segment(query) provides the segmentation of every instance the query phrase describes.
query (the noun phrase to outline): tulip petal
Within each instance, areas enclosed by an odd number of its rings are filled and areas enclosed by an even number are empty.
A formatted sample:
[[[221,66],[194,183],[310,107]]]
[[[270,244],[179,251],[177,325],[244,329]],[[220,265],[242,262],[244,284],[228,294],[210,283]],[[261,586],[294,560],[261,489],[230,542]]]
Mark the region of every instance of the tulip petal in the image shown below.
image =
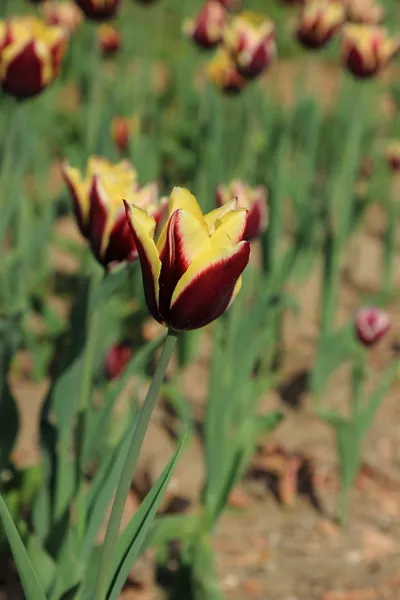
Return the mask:
[[[82,180],[79,169],[72,167],[67,164],[64,164],[62,170],[64,179],[70,191],[73,202],[73,207],[79,229],[84,237],[87,237],[88,231],[88,222],[90,206],[88,192],[88,184]]]
[[[122,202],[121,203],[122,209],[116,219],[111,232],[110,233],[107,247],[106,247],[102,263],[106,266],[112,263],[117,262],[132,261],[139,256],[138,255],[130,230]]]
[[[162,265],[159,281],[160,293],[159,306],[160,314],[167,315],[169,310],[172,295],[176,285],[185,272],[198,255],[210,248],[210,239],[200,223],[191,213],[183,210],[176,210],[172,215],[168,222],[166,240],[164,246],[160,252],[160,257]]]
[[[9,93],[19,98],[26,98],[34,96],[40,92],[51,82],[53,75],[52,57],[49,48],[41,41],[24,40],[19,43],[13,43],[2,50],[0,76],[4,89]]]
[[[159,288],[159,278],[161,270],[161,263],[157,249],[153,238],[156,225],[155,219],[147,214],[147,212],[134,205],[129,205],[124,199],[127,220],[137,250],[141,265],[143,284],[146,301],[149,309],[154,318],[161,323],[164,323],[158,308]]]
[[[221,315],[229,306],[239,278],[249,260],[250,252],[250,244],[244,241],[233,247],[213,247],[203,253],[193,262],[179,281],[172,296],[169,318],[169,322],[172,328],[178,330],[188,330],[203,327]]]
[[[237,209],[237,199],[233,197],[233,199],[220,206],[216,209],[204,215],[204,219],[208,227],[209,233],[212,234],[215,230],[218,219],[219,220],[226,214],[230,211]]]
[[[244,209],[234,211],[232,210],[225,215],[217,222],[215,231],[211,236],[211,243],[214,247],[235,245],[242,240],[245,231],[248,218],[248,211]]]
[[[108,239],[110,227],[108,223],[109,219],[109,202],[107,199],[107,194],[99,176],[94,176],[92,182],[89,194],[89,198],[90,206],[88,222],[88,233],[93,252],[101,264],[108,243]]]

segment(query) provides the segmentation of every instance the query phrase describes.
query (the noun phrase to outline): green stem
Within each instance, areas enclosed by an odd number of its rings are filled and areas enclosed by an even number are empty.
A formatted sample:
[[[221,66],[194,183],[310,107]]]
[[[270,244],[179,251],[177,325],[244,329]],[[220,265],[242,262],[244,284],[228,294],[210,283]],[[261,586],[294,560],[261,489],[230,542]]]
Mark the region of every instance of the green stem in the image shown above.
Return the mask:
[[[108,524],[100,560],[94,596],[94,600],[105,600],[107,591],[109,570],[119,533],[120,526],[125,505],[132,482],[133,474],[138,460],[139,454],[160,389],[166,370],[171,358],[177,339],[176,334],[169,332],[164,344],[160,358],[138,419],[137,424],[132,434],[131,442],[125,463],[117,489]]]
[[[98,30],[95,25],[91,24],[88,26],[92,27],[92,43],[90,63],[90,79],[87,106],[87,131],[86,144],[87,154],[91,154],[96,151],[98,136],[98,129],[101,113],[101,83],[102,79],[101,74],[101,54],[98,39]]]

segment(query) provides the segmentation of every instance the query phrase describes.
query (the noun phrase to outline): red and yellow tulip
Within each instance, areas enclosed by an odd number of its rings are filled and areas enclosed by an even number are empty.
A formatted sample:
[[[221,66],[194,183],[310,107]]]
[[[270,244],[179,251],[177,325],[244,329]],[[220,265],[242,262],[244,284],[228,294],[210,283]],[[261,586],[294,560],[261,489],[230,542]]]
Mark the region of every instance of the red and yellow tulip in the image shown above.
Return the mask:
[[[224,27],[226,22],[226,12],[221,3],[216,0],[207,0],[200,12],[193,18],[186,20],[183,27],[184,33],[194,41],[200,47],[208,49],[217,46],[222,40]]]
[[[352,24],[346,26],[344,30],[342,55],[344,64],[353,75],[359,78],[366,78],[371,77],[380,72],[400,50],[400,38],[391,38],[384,27],[369,25],[360,25]]]
[[[158,223],[162,214],[162,204],[158,204],[158,192],[156,184],[150,184],[142,188],[138,187],[136,171],[128,161],[123,161],[114,165],[105,159],[98,157],[91,157],[88,162],[86,175],[82,176],[79,170],[68,165],[64,165],[64,177],[72,196],[75,215],[78,226],[83,236],[87,239],[96,258],[107,269],[115,263],[134,260],[138,255],[126,219],[123,203],[123,199],[133,202],[147,211]]]
[[[208,78],[214,85],[227,94],[237,94],[246,86],[247,81],[237,70],[235,62],[229,52],[221,46],[206,66],[206,74]]]
[[[88,18],[93,20],[100,21],[105,21],[111,19],[115,14],[120,4],[120,0],[76,0],[76,2],[83,11]]]
[[[346,14],[345,9],[342,3],[338,1],[320,0],[310,0],[304,7],[297,26],[297,39],[304,47],[315,49],[321,48],[326,45],[345,22]]]
[[[37,95],[55,80],[59,73],[62,61],[66,48],[68,37],[66,33],[61,27],[49,26],[36,17],[24,16],[22,17],[13,17],[9,20],[0,22],[0,79],[3,89],[8,93],[20,99],[28,98]]]
[[[248,215],[246,227],[243,236],[244,240],[251,241],[257,238],[266,230],[268,223],[267,189],[263,186],[259,186],[252,188],[244,182],[238,179],[234,179],[229,185],[218,185],[216,193],[217,204],[222,207],[236,198],[238,207],[247,209]]]
[[[237,15],[226,28],[224,34],[224,43],[234,60],[238,71],[241,75],[247,79],[251,79],[260,75],[271,63],[276,56],[275,27],[274,23],[268,18],[263,15],[251,11],[247,11]]]
[[[174,188],[169,199],[169,217],[156,243],[154,237],[156,220],[144,210],[134,204],[125,203],[128,221],[141,264],[144,289],[148,307],[155,320],[175,331],[196,329],[205,326],[220,316],[229,306],[240,289],[242,272],[248,263],[250,255],[250,244],[243,239],[248,214],[246,210],[236,208],[235,201],[204,215],[194,196],[186,189]]]
[[[394,172],[400,172],[400,139],[393,139],[388,142],[384,150],[384,155],[387,163],[390,169]]]
[[[115,116],[111,122],[111,136],[114,143],[120,152],[124,153],[128,150],[130,141],[132,134],[140,132],[140,119],[138,115],[135,115],[130,117],[122,116]]]
[[[100,49],[103,55],[109,56],[117,52],[121,48],[122,42],[122,38],[120,33],[114,26],[109,23],[105,23],[100,26],[98,30],[98,34]]]
[[[79,7],[74,2],[70,1],[61,2],[45,1],[40,7],[41,12],[46,23],[52,26],[59,26],[65,30],[70,35],[77,31],[83,20],[83,14]]]

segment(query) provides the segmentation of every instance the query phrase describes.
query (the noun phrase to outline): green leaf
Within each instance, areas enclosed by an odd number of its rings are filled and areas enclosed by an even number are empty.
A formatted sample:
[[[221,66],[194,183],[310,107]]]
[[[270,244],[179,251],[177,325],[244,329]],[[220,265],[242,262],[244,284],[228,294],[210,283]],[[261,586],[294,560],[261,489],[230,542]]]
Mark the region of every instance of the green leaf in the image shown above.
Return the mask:
[[[42,586],[44,590],[48,593],[54,580],[56,570],[57,566],[51,556],[46,552],[37,536],[31,535],[28,540],[27,545],[27,552],[32,562],[32,565],[36,572]]]
[[[400,365],[400,360],[396,360],[387,370],[384,374],[379,386],[376,389],[372,395],[366,408],[361,412],[359,420],[359,426],[361,427],[364,434],[368,431],[373,421],[382,401],[387,393],[391,385],[395,379],[399,371]]]
[[[284,418],[284,412],[276,410],[262,415],[256,415],[254,418],[254,435],[258,438],[271,432],[281,423]]]
[[[37,575],[30,559],[17,530],[13,522],[7,507],[2,496],[0,494],[0,516],[18,571],[27,600],[46,600],[46,597],[41,586]]]
[[[134,562],[144,544],[150,528],[168,485],[176,465],[179,456],[183,446],[185,435],[183,435],[179,444],[174,454],[165,468],[131,520],[118,540],[115,556],[115,560],[110,575],[112,578],[107,595],[107,600],[117,600]]]

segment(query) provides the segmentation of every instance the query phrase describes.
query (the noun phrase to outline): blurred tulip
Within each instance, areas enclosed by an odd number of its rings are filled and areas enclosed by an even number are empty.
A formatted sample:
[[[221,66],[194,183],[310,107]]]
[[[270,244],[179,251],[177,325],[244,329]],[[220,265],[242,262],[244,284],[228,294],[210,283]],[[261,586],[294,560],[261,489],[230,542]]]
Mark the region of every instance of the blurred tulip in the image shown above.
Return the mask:
[[[64,30],[59,27],[49,26],[36,17],[25,16],[23,17],[13,17],[9,20],[0,22],[0,79],[3,89],[8,93],[20,99],[28,98],[37,95],[55,80],[59,73],[62,61],[66,48],[68,37]]]
[[[391,324],[388,314],[384,311],[376,307],[369,307],[358,310],[355,320],[355,330],[358,340],[365,346],[369,347],[374,345],[389,331]]]
[[[148,212],[158,223],[162,213],[162,208],[157,201],[158,197],[157,187],[154,183],[139,189],[136,172],[128,160],[113,165],[105,158],[91,157],[88,162],[86,174],[83,178],[79,170],[68,165],[64,165],[63,171],[65,180],[71,192],[76,220],[79,228],[84,237],[89,241],[92,250],[97,259],[106,269],[116,263],[134,260],[137,256],[137,252],[131,236],[125,215],[123,204],[123,199],[133,202]]]
[[[326,45],[345,22],[346,13],[343,4],[338,1],[331,2],[328,0],[310,0],[304,7],[297,26],[297,38],[300,43],[307,48],[316,49],[321,48]]]
[[[243,2],[243,0],[216,0],[222,6],[227,10],[231,11],[232,10],[238,10],[241,6]]]
[[[342,51],[343,61],[349,71],[355,76],[359,78],[366,78],[374,76],[380,72],[400,50],[400,42],[399,38],[390,38],[385,28],[371,25],[360,25],[352,24],[345,27],[343,33],[343,49]]]
[[[169,216],[156,245],[154,239],[155,221],[147,212],[136,206],[125,203],[127,217],[140,260],[146,301],[151,314],[159,323],[176,331],[197,329],[206,325],[220,316],[229,306],[240,289],[242,272],[248,263],[250,255],[250,244],[242,239],[247,220],[247,210],[237,210],[235,201],[204,216],[195,198],[188,190],[174,187],[169,200]]]
[[[59,26],[65,30],[70,35],[77,31],[83,20],[83,13],[75,3],[67,1],[59,3],[60,2],[44,1],[40,8],[46,23],[53,26]]]
[[[263,15],[248,11],[235,16],[225,30],[224,35],[224,43],[235,61],[238,72],[247,79],[251,79],[260,75],[271,63],[276,56],[275,29],[274,23]]]
[[[382,22],[384,18],[384,9],[374,0],[342,0],[347,12],[347,18],[354,23],[376,25]]]
[[[246,227],[242,238],[248,241],[256,239],[267,229],[268,220],[267,189],[263,186],[259,186],[252,188],[242,181],[237,179],[232,181],[229,185],[218,185],[216,193],[217,205],[222,206],[236,199],[239,208],[244,208],[248,210],[248,217]]]
[[[76,0],[77,5],[80,7],[88,18],[97,21],[106,21],[114,17],[120,4],[120,0]]]
[[[207,0],[200,12],[195,17],[185,21],[183,28],[184,33],[194,41],[199,46],[207,49],[215,47],[221,42],[226,19],[226,12],[222,5],[217,0]]]
[[[110,347],[105,357],[103,366],[104,374],[107,380],[110,381],[117,379],[125,369],[133,354],[133,351],[128,342],[121,342]]]
[[[237,94],[244,88],[248,81],[240,75],[237,69],[234,61],[229,53],[225,48],[221,47],[216,53],[206,66],[206,73],[209,80],[217,87],[227,94]]]
[[[98,30],[99,44],[103,55],[112,55],[120,49],[122,42],[121,35],[117,29],[113,25],[109,24],[102,24]]]
[[[132,134],[140,131],[140,118],[136,115],[132,117],[117,116],[112,119],[111,126],[111,136],[116,146],[121,153],[125,153],[129,148],[130,139]]]
[[[400,140],[392,140],[388,142],[384,151],[385,157],[388,165],[393,172],[400,172]]]

